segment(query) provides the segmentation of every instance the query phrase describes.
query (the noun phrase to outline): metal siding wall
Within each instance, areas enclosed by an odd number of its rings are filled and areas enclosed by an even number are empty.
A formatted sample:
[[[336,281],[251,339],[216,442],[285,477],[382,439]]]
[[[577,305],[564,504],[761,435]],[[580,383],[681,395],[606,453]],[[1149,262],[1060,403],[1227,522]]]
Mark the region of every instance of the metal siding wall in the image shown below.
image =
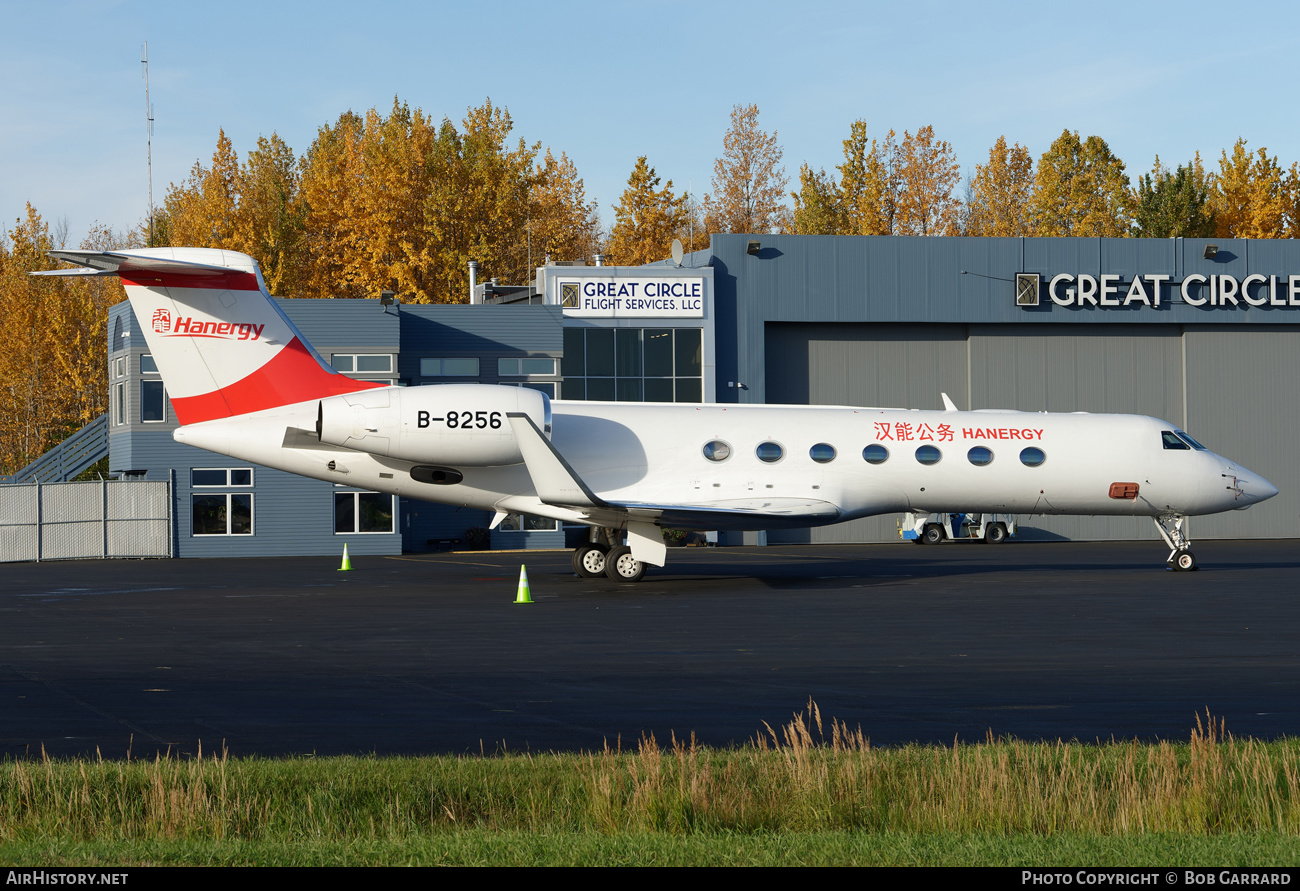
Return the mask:
[[[132,437],[136,467],[175,468],[176,478],[174,507],[178,557],[214,557],[296,555],[339,555],[346,541],[352,554],[398,554],[401,550],[401,533],[337,535],[333,533],[333,485],[264,467],[174,442],[169,435],[138,434]],[[253,492],[253,535],[192,536],[192,494]],[[221,487],[194,489],[190,484],[190,468],[232,468],[253,467],[253,487]],[[160,478],[166,470],[152,470],[149,478]],[[395,520],[400,531],[400,507]]]
[[[1300,492],[1300,466],[1295,459],[1295,444],[1300,441],[1300,410],[1292,383],[1300,379],[1300,332],[1284,328],[1242,330],[1208,327],[1187,330],[1188,415],[1185,430],[1214,451],[1267,478],[1281,490],[1275,498],[1244,511],[1191,519],[1193,538],[1300,537],[1300,512],[1296,507]]]

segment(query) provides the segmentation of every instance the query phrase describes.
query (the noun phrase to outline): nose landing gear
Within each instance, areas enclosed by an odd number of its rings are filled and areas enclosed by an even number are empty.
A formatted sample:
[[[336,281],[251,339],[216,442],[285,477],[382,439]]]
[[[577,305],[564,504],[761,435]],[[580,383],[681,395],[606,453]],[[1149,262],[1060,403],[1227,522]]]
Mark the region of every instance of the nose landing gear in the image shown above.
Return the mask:
[[[1197,569],[1196,560],[1191,550],[1191,542],[1189,536],[1183,531],[1185,516],[1170,514],[1153,519],[1162,538],[1171,549],[1167,562],[1174,571],[1193,571]]]

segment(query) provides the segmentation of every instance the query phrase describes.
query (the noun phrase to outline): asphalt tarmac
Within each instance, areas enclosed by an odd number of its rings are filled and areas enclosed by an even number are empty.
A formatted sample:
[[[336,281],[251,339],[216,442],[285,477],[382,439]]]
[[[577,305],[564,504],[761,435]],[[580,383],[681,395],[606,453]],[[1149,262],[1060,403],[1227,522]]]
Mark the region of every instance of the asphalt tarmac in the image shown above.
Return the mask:
[[[351,573],[322,558],[56,562],[0,565],[0,752],[117,757],[226,748],[233,755],[588,750],[674,733],[719,746],[746,741],[816,701],[823,715],[863,729],[877,745],[982,740],[988,732],[1030,739],[1186,739],[1198,715],[1220,717],[1237,737],[1300,735],[1300,550],[1293,541],[1198,543],[1199,572],[1166,572],[1164,547],[1151,543],[1041,543],[779,547],[670,550],[670,564],[636,585],[578,579],[571,572],[568,552],[486,553],[354,558]],[[520,564],[526,561],[534,604],[514,604]]]

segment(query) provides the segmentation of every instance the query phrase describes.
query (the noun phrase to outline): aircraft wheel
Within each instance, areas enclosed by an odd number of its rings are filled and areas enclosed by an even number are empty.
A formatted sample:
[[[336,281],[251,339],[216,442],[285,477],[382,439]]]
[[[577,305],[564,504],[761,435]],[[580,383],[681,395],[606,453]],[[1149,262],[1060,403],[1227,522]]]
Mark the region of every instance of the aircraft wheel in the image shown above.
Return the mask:
[[[1007,529],[1002,523],[996,523],[987,527],[984,539],[986,543],[993,544],[999,544],[1004,542],[1007,537]]]
[[[1177,571],[1194,571],[1196,568],[1196,562],[1194,556],[1190,550],[1181,550],[1175,556],[1173,562],[1174,566]]]
[[[629,547],[625,546],[614,547],[606,556],[605,563],[605,573],[612,580],[620,582],[637,582],[643,578],[647,569],[646,564],[634,558]]]
[[[931,524],[926,526],[919,540],[926,544],[937,544],[943,541],[944,535],[942,527],[937,524]]]
[[[582,578],[598,578],[605,575],[606,567],[606,555],[607,549],[600,545],[592,544],[585,544],[574,550],[572,557],[572,565],[575,573]]]

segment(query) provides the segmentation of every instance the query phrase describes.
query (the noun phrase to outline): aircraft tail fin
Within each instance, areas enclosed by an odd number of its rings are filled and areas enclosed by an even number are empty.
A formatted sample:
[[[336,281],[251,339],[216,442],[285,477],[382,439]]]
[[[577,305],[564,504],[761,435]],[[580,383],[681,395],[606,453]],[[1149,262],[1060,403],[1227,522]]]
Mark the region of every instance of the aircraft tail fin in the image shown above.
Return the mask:
[[[238,252],[203,248],[150,248],[127,251],[53,251],[51,256],[83,267],[37,273],[45,275],[117,275],[121,280],[165,384],[177,418],[182,426],[379,386],[345,377],[327,365],[269,295],[256,260]]]

